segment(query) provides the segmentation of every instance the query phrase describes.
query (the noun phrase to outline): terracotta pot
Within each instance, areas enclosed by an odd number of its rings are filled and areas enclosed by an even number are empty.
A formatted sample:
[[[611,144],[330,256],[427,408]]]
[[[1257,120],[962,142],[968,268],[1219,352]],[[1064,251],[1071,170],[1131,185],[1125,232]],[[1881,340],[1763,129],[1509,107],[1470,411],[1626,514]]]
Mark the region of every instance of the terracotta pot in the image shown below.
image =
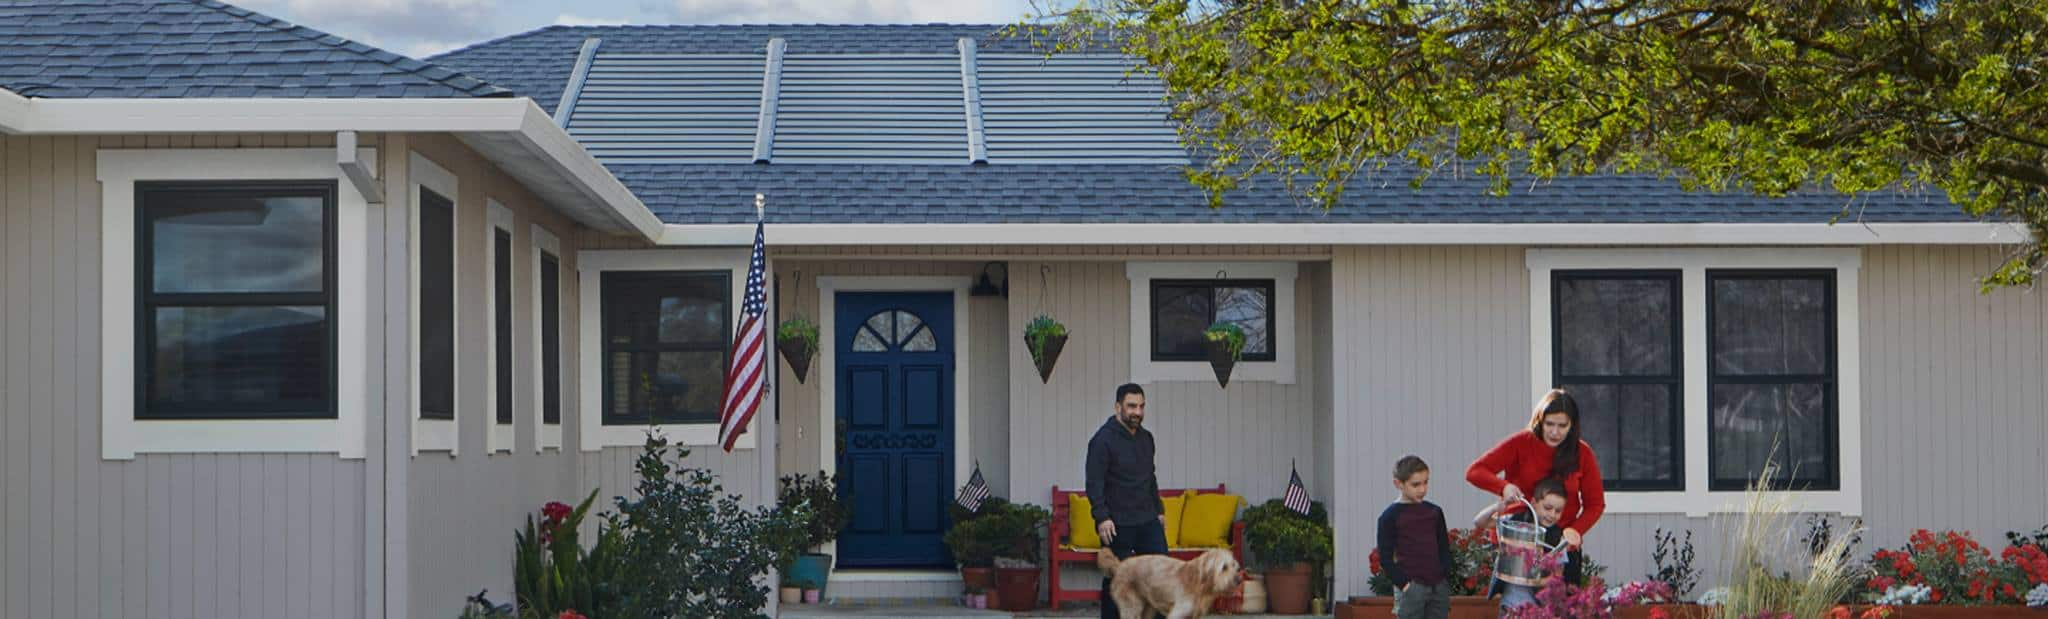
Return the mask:
[[[1236,361],[1230,354],[1228,349],[1229,343],[1225,341],[1209,340],[1205,338],[1203,342],[1205,353],[1220,387],[1227,388],[1230,377]]]
[[[1335,615],[1336,619],[1392,619],[1394,599],[1389,596],[1355,597],[1337,606]],[[1477,596],[1452,596],[1448,618],[1453,619],[1497,619],[1500,614],[1499,601]]]
[[[965,590],[970,593],[982,593],[990,590],[994,584],[994,568],[988,567],[962,567],[961,572]]]
[[[1035,366],[1041,377],[1042,383],[1049,383],[1049,378],[1069,336],[1065,335],[1055,335],[1046,337],[1041,353],[1034,361]],[[1028,351],[1030,340],[1027,334],[1025,341]]]
[[[781,587],[779,593],[779,599],[782,604],[794,604],[801,603],[802,597],[802,590],[797,587]]]
[[[1038,588],[1041,569],[1034,568],[997,568],[995,576],[996,580],[995,590],[999,593],[1000,605],[990,604],[999,610],[1018,611],[1035,610],[1038,597]]]
[[[1247,579],[1243,585],[1243,601],[1241,612],[1248,614],[1256,614],[1265,613],[1268,609],[1266,588],[1264,582],[1255,577]]]
[[[1272,614],[1297,615],[1309,613],[1311,599],[1310,580],[1311,568],[1307,562],[1297,562],[1286,567],[1270,569],[1265,572],[1265,584],[1267,596],[1268,609]]]
[[[779,354],[792,370],[799,384],[804,384],[812,360],[807,341],[802,338],[778,338],[776,345]]]

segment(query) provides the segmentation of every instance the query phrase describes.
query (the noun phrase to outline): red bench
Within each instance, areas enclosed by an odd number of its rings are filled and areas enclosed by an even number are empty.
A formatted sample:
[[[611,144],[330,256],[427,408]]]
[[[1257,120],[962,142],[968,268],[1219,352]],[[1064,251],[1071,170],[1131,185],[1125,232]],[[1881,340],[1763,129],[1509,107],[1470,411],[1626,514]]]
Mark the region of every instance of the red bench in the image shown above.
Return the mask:
[[[1101,592],[1097,587],[1080,590],[1063,590],[1061,580],[1061,565],[1067,563],[1084,563],[1092,567],[1096,561],[1096,549],[1072,549],[1068,543],[1070,531],[1070,497],[1085,494],[1082,490],[1065,490],[1053,485],[1051,497],[1052,518],[1049,527],[1049,606],[1055,610],[1059,609],[1062,602],[1099,600]],[[1230,550],[1242,564],[1244,547],[1244,524],[1241,520],[1232,522],[1230,537]],[[1185,560],[1194,558],[1211,548],[1175,548],[1169,550],[1168,555]],[[1228,494],[1225,486],[1220,483],[1217,487],[1192,489],[1198,494]],[[1178,497],[1189,489],[1160,489],[1161,498]],[[1177,540],[1167,540],[1170,545]]]

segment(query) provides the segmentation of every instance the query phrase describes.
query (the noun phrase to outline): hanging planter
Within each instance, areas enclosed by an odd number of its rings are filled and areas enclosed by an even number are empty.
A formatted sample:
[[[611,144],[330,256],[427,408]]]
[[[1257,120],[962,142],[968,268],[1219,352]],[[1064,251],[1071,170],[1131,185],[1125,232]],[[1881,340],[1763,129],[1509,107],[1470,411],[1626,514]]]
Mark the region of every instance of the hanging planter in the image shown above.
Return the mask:
[[[789,365],[799,383],[804,383],[812,360],[819,351],[819,330],[817,326],[801,316],[781,322],[777,328],[776,347],[781,356]]]
[[[1027,324],[1023,334],[1025,343],[1043,383],[1049,383],[1049,378],[1068,338],[1069,334],[1065,325],[1047,315],[1040,315]]]
[[[1245,342],[1245,336],[1240,327],[1232,323],[1219,322],[1210,326],[1203,334],[1204,338],[1203,345],[1206,356],[1218,381],[1220,387],[1227,388],[1230,376],[1235,364],[1240,358]]]

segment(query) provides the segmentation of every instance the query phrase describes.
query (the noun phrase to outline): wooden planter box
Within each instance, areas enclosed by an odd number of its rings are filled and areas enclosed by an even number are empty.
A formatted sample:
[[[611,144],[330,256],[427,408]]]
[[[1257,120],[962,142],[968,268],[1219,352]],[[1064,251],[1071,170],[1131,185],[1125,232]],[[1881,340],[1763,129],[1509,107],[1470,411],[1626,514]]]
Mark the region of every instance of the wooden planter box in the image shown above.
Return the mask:
[[[2021,606],[1960,606],[1918,605],[1896,607],[1891,619],[2048,619],[2048,612],[2034,610]],[[1615,608],[1614,619],[1649,619],[1652,608],[1662,608],[1670,619],[1711,619],[1717,615],[1712,608],[1689,604],[1665,604]],[[1868,606],[1853,604],[1850,608],[1852,619],[1860,615]]]
[[[1335,619],[1392,619],[1394,599],[1389,596],[1353,597],[1348,602],[1338,605],[1335,610]],[[1501,613],[1498,600],[1475,596],[1453,596],[1451,600],[1449,619],[1497,619]]]

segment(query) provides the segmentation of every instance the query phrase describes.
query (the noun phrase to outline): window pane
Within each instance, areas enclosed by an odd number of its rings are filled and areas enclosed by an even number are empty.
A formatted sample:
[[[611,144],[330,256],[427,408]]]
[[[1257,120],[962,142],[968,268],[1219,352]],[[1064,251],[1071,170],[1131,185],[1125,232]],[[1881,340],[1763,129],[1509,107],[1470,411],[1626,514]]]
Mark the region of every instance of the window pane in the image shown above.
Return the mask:
[[[1712,466],[1715,480],[1723,485],[1748,483],[1755,480],[1767,459],[1774,458],[1780,467],[1779,480],[1825,480],[1833,478],[1833,468],[1828,456],[1834,443],[1826,405],[1827,385],[1815,383],[1799,384],[1716,384],[1712,390]]]
[[[1208,286],[1157,285],[1152,299],[1153,325],[1153,354],[1158,357],[1200,358],[1204,354],[1201,333],[1209,326],[1214,302],[1212,288]]]
[[[326,415],[327,409],[329,342],[326,309],[318,306],[240,307],[159,307],[154,309],[154,350],[147,382],[150,408],[202,408],[214,404],[226,410],[254,407],[273,412],[297,412]]]
[[[918,327],[923,325],[922,320],[914,314],[906,311],[894,311],[895,333],[899,342],[907,341],[916,331]]]
[[[853,344],[853,352],[886,352],[889,347],[870,329],[863,327],[857,331]]]
[[[1588,278],[1560,278],[1556,287],[1555,311],[1559,332],[1557,337],[1560,353],[1558,373],[1573,376],[1656,376],[1673,374],[1675,365],[1674,336],[1676,309],[1673,305],[1673,281],[1664,279]]]
[[[1824,278],[1717,278],[1712,281],[1713,306],[1714,368],[1718,374],[1741,375],[1824,374],[1829,370],[1828,330],[1833,318],[1828,311],[1828,283]]]
[[[321,292],[324,288],[324,231],[326,204],[325,195],[307,195],[306,190],[250,189],[231,191],[193,191],[163,190],[146,192],[144,207],[149,223],[152,290],[159,293]]]
[[[908,352],[931,352],[937,350],[936,339],[932,330],[927,327],[918,331],[903,345],[902,350]]]
[[[652,417],[663,422],[716,421],[721,403],[724,356],[722,352],[641,352],[637,353],[615,353],[609,357],[613,378],[610,397],[615,415],[622,410],[628,419],[643,420]]]
[[[453,419],[455,394],[454,385],[454,299],[453,204],[447,198],[423,189],[420,202],[420,278],[418,291],[421,323],[419,332],[420,364],[420,405],[422,418]]]
[[[1220,287],[1215,289],[1215,321],[1234,323],[1243,330],[1247,341],[1241,354],[1248,357],[1268,355],[1272,353],[1269,336],[1267,332],[1269,300],[1265,288]]]
[[[1672,406],[1673,386],[1665,384],[1573,384],[1564,386],[1573,393],[1581,409],[1582,437],[1594,450],[1603,474],[1611,482],[1622,485],[1634,482],[1655,485],[1675,485],[1678,479],[1678,447],[1672,440],[1673,425],[1679,422]]]
[[[496,229],[493,236],[494,246],[493,288],[494,316],[495,419],[498,424],[504,425],[513,424],[512,347],[512,239],[510,233],[502,229]]]
[[[659,303],[659,341],[663,343],[695,343],[718,342],[724,340],[724,290],[708,290],[701,286],[684,286],[672,294],[661,296]]]
[[[642,346],[679,345],[724,347],[727,343],[726,313],[729,297],[724,276],[715,274],[647,273],[606,273],[602,278],[607,344]]]
[[[542,391],[542,421],[546,424],[559,424],[561,417],[560,316],[559,263],[554,255],[543,253],[541,258],[540,279],[540,315],[542,323],[541,343]]]
[[[884,344],[895,341],[894,321],[888,312],[879,312],[869,317],[865,322],[866,327],[873,331],[873,336]]]

